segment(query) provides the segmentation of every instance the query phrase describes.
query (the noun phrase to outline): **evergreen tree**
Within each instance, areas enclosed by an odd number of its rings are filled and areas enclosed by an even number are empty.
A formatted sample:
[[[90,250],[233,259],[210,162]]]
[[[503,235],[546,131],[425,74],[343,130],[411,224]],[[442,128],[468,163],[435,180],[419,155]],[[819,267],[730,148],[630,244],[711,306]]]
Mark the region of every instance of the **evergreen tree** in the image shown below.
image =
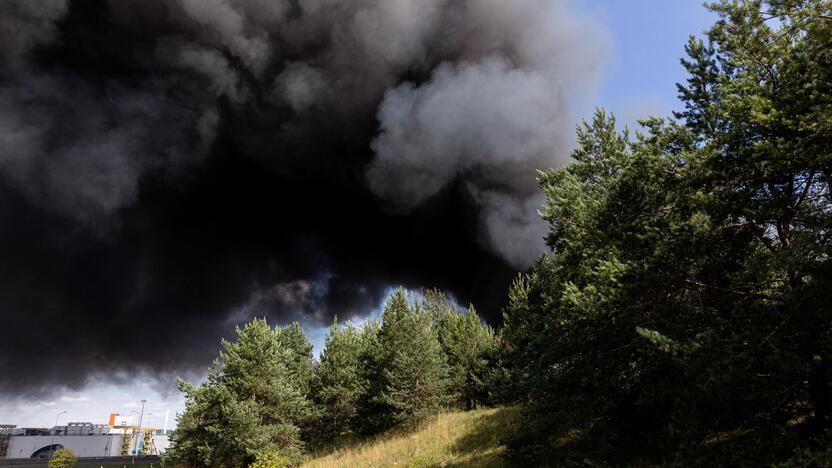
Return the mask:
[[[336,321],[332,326],[324,344],[319,363],[316,368],[314,398],[320,409],[321,414],[316,422],[316,437],[319,441],[330,442],[348,434],[358,427],[358,418],[361,402],[368,389],[369,384],[364,365],[364,332],[350,323],[344,329],[339,329]]]
[[[299,460],[302,448],[300,426],[309,418],[311,405],[303,391],[309,380],[297,369],[306,367],[300,364],[299,351],[309,347],[297,325],[272,329],[264,319],[257,319],[236,330],[237,338],[234,342],[222,340],[222,350],[209,371],[207,382],[197,387],[179,379],[178,386],[186,394],[186,409],[178,418],[177,429],[171,437],[172,446],[165,455],[168,460],[197,466],[245,466],[261,453],[277,451],[290,460]]]
[[[703,190],[707,190],[711,216],[714,222],[752,236],[755,250],[734,282],[742,285],[741,293],[767,300],[777,317],[759,332],[773,335],[763,341],[777,347],[777,353],[794,371],[776,376],[782,386],[795,386],[795,394],[805,394],[813,410],[812,424],[816,432],[829,428],[832,414],[832,332],[828,292],[832,282],[830,266],[832,211],[832,131],[832,2],[816,0],[776,0],[737,3],[721,2],[711,6],[721,17],[709,32],[710,58],[695,56],[685,65],[690,73],[689,88],[697,81],[707,83],[710,93],[682,92],[688,113],[682,114],[690,128],[702,127],[699,115],[710,114],[714,123],[696,132],[703,144]],[[703,47],[692,39],[689,48]]]
[[[512,453],[528,463],[566,464],[588,460],[619,464],[673,461],[683,464],[735,466],[767,464],[788,454],[829,427],[832,312],[829,302],[832,207],[829,117],[832,113],[832,27],[830,2],[798,0],[720,2],[711,6],[721,17],[708,34],[709,44],[693,40],[688,44],[690,81],[681,88],[683,125],[651,118],[642,122],[647,131],[633,139],[616,131],[613,119],[601,112],[580,128],[572,165],[540,174],[539,180],[548,200],[541,214],[550,223],[549,255],[513,285],[501,335],[507,372],[514,381],[507,393],[530,404],[527,423],[512,444]]]
[[[284,327],[280,327],[276,328],[277,338],[283,348],[289,349],[291,356],[286,363],[293,380],[295,381],[304,394],[308,394],[310,389],[310,384],[314,375],[312,353],[313,347],[302,328],[298,322],[294,322]]]
[[[379,334],[382,324],[377,320],[370,320],[360,328],[360,371],[362,378],[366,385],[366,390],[358,399],[358,415],[353,429],[364,436],[375,434],[389,427],[388,409],[378,397],[384,389],[386,384],[383,371],[384,360],[381,346],[379,340]]]
[[[448,362],[448,384],[450,400],[459,408],[472,409],[485,402],[488,392],[485,382],[488,362],[494,343],[494,334],[492,328],[481,321],[474,307],[470,305],[467,312],[458,311],[442,315],[438,327],[439,340]]]
[[[384,427],[412,427],[427,417],[438,413],[446,401],[446,388],[447,366],[446,359],[429,315],[418,307],[411,307],[403,290],[399,289],[391,297],[385,306],[378,336],[376,369],[377,385],[372,401],[379,405],[380,424]]]
[[[449,316],[460,312],[459,308],[451,302],[443,292],[437,289],[423,289],[420,293],[419,307],[428,317],[433,325],[438,331],[441,323]]]

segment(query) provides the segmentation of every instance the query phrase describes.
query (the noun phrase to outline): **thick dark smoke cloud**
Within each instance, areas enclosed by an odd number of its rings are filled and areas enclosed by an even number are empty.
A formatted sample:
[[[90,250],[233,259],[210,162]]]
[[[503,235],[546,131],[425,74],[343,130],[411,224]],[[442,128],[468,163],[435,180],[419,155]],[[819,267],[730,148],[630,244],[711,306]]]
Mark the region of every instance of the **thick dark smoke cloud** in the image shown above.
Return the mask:
[[[374,308],[390,285],[442,287],[496,319],[510,278],[540,255],[545,227],[536,217],[540,197],[535,188],[535,169],[560,164],[572,135],[569,101],[592,90],[604,53],[603,36],[592,23],[557,0],[5,0],[0,3],[0,385],[0,394],[37,395],[61,386],[80,387],[92,376],[138,372],[161,374],[204,365],[214,352],[217,337],[252,315],[326,323],[334,316],[357,317]]]

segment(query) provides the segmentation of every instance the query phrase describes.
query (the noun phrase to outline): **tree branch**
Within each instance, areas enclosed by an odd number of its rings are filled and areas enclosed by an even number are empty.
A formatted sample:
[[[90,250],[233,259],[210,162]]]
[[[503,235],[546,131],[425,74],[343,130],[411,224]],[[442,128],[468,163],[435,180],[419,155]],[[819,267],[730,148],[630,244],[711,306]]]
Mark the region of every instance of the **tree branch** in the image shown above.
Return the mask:
[[[739,296],[748,299],[760,299],[773,301],[777,301],[778,299],[772,296],[765,294],[731,289],[727,289],[709,285],[698,281],[685,279],[685,283],[698,287],[700,289],[704,289]]]

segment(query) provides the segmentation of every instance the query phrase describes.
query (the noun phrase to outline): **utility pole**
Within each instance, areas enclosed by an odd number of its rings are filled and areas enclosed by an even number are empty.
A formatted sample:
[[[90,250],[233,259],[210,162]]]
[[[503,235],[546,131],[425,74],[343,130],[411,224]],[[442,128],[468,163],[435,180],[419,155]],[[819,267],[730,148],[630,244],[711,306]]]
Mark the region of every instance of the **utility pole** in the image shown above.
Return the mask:
[[[147,400],[143,399],[141,400],[142,406],[138,426],[136,431],[135,438],[133,454],[132,464],[135,464],[135,457],[138,451],[138,444],[139,432],[141,429],[145,405]]]
[[[59,416],[68,412],[69,411],[62,411],[57,414],[55,420],[55,424],[52,429],[52,436],[50,444],[49,455],[48,459],[51,459],[54,445],[55,434]]]

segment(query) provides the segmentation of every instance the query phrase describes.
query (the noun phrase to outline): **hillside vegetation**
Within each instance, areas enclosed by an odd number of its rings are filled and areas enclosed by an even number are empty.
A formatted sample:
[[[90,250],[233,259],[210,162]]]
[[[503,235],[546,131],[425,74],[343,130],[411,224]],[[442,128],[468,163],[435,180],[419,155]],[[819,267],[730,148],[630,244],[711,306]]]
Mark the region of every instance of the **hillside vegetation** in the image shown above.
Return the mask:
[[[496,467],[511,466],[502,456],[506,450],[500,440],[513,432],[518,421],[518,411],[512,408],[501,408],[447,413],[443,413],[427,422],[414,432],[382,436],[367,442],[341,448],[331,453],[309,459],[301,466],[309,468],[321,468],[351,466],[372,467],[392,466],[403,467]]]

